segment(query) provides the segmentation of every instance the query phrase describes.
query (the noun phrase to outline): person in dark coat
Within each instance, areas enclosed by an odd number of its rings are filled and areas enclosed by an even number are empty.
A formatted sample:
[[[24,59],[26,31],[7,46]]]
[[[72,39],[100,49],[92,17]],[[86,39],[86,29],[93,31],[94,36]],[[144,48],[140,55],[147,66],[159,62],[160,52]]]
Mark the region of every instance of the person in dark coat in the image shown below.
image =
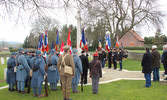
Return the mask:
[[[18,53],[12,53],[10,58],[8,59],[7,64],[7,82],[9,85],[9,89],[10,91],[14,91],[16,89],[13,88],[16,81],[16,76],[14,70],[15,66],[16,68],[15,58],[17,54]]]
[[[145,52],[142,59],[142,63],[141,64],[143,68],[142,69],[142,73],[144,73],[144,76],[146,80],[145,87],[150,87],[151,85],[151,79],[152,65],[152,57],[148,47],[146,47],[146,54]]]
[[[115,48],[113,50],[113,55],[112,53],[113,59],[114,69],[117,69],[117,64],[118,54]]]
[[[163,76],[165,76],[165,79],[163,80],[167,80],[167,45],[164,45],[163,48],[163,53],[161,57],[161,63],[163,63],[164,68],[165,72],[164,72]]]
[[[159,75],[160,61],[160,54],[156,48],[158,47],[155,45],[153,45],[152,48],[152,53],[151,51],[152,57],[152,61],[153,75],[153,81],[159,81],[160,78]]]
[[[93,94],[98,94],[99,82],[99,78],[103,77],[102,76],[102,71],[100,61],[98,59],[98,54],[96,53],[94,54],[93,55],[94,59],[90,62],[89,66],[90,70],[90,76],[92,79],[92,88]]]
[[[105,50],[102,48],[102,53],[101,58],[102,68],[104,68],[105,64],[106,54]]]
[[[110,51],[108,53],[108,68],[110,69],[112,66],[112,49],[110,49]]]
[[[121,48],[119,48],[118,61],[119,59],[120,70],[118,71],[122,71],[122,62],[123,56],[123,52]]]
[[[44,76],[47,76],[47,73],[46,73],[44,68],[45,64],[45,62],[42,56],[41,55],[41,51],[40,50],[36,50],[35,54],[36,56],[32,58],[31,62],[33,73],[32,75],[31,86],[33,89],[34,96],[33,94],[33,96],[43,97],[45,96],[41,94],[42,86],[42,84],[44,80]],[[38,90],[38,95],[36,92],[36,87]]]
[[[86,57],[86,52],[84,51],[81,52],[82,54],[80,57],[82,63],[82,67],[83,73],[81,76],[81,82],[84,82],[82,83],[87,84],[87,75],[89,67],[89,61],[87,55]]]

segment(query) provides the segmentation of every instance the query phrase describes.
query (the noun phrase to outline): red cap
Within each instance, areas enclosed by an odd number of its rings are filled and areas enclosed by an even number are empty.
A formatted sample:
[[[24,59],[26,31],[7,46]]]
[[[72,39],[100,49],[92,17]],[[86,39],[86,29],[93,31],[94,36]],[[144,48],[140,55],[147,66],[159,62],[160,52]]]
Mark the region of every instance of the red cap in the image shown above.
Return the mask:
[[[99,55],[97,54],[99,53],[94,53],[93,55],[94,57]]]

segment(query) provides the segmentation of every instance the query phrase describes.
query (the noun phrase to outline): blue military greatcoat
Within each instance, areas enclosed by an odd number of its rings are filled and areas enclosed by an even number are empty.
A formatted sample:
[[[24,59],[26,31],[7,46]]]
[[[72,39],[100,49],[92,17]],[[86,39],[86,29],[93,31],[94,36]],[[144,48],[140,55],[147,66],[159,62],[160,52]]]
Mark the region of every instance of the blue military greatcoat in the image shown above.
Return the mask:
[[[49,56],[51,56],[50,61],[49,62],[49,57],[47,58],[48,70],[48,82],[51,83],[58,83],[59,79],[59,74],[57,66],[58,59],[59,59],[57,55],[56,54],[53,54]]]
[[[82,72],[82,65],[81,60],[77,55],[73,55],[74,62],[75,66],[75,75],[73,79],[72,80],[72,84],[78,85],[80,78],[80,76]]]
[[[25,54],[25,57],[30,68],[31,68],[31,59],[29,55]]]
[[[25,81],[28,74],[30,70],[30,68],[25,57],[22,53],[18,53],[20,54],[16,56],[16,64],[19,64],[19,66],[17,66],[16,79],[18,81]]]
[[[45,62],[43,58],[38,56],[34,57],[33,57],[31,61],[31,67],[32,65],[33,69],[32,67],[33,71],[31,83],[31,87],[33,88],[36,87],[40,87],[41,86],[43,81],[44,81],[44,75],[46,75],[45,68],[44,70],[45,64]],[[35,67],[38,69],[36,70],[35,72],[33,68]]]
[[[14,84],[16,80],[16,76],[14,70],[14,68],[16,65],[15,59],[11,56],[12,57],[8,59],[7,64],[8,67],[7,72],[7,83],[10,84]]]

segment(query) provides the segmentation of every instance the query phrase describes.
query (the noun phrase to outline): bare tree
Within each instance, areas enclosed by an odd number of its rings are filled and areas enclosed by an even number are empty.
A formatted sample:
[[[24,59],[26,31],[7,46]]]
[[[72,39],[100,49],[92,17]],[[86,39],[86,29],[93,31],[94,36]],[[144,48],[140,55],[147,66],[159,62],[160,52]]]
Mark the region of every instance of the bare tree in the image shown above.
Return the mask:
[[[152,25],[157,28],[157,27],[161,27],[162,23],[162,22],[161,18],[164,16],[161,11],[160,12],[157,8],[156,2],[159,0],[75,0],[77,1],[80,8],[85,13],[83,13],[85,17],[86,23],[89,25],[97,25],[99,19],[102,19],[103,23],[105,26],[105,30],[108,31],[106,30],[110,31],[111,35],[111,39],[115,45],[116,37],[118,35],[120,39],[125,33],[131,30],[136,26],[138,26],[142,24]]]
[[[25,17],[27,17],[32,20],[35,19],[40,18],[47,17],[51,14],[49,13],[55,14],[55,9],[67,9],[69,6],[69,0],[0,0],[0,7],[1,11],[0,12],[0,16],[5,18],[6,17],[12,18],[12,20],[14,15],[16,17],[16,21],[18,21],[20,19],[25,19]]]

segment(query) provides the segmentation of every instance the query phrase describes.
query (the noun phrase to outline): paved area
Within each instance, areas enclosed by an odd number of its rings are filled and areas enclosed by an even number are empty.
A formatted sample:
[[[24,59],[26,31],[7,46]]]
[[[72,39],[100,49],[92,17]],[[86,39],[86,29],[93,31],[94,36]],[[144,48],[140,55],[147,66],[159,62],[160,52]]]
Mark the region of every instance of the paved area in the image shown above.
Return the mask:
[[[100,83],[105,83],[119,80],[123,79],[130,80],[145,80],[144,75],[141,71],[129,71],[127,70],[119,71],[119,69],[115,70],[111,68],[112,69],[109,69],[106,67],[101,70],[103,71],[102,78],[100,78]],[[162,75],[164,71],[160,71],[160,79],[163,80],[163,79]],[[92,83],[91,82],[91,78],[88,78],[88,84]],[[153,77],[152,73],[151,76]]]

